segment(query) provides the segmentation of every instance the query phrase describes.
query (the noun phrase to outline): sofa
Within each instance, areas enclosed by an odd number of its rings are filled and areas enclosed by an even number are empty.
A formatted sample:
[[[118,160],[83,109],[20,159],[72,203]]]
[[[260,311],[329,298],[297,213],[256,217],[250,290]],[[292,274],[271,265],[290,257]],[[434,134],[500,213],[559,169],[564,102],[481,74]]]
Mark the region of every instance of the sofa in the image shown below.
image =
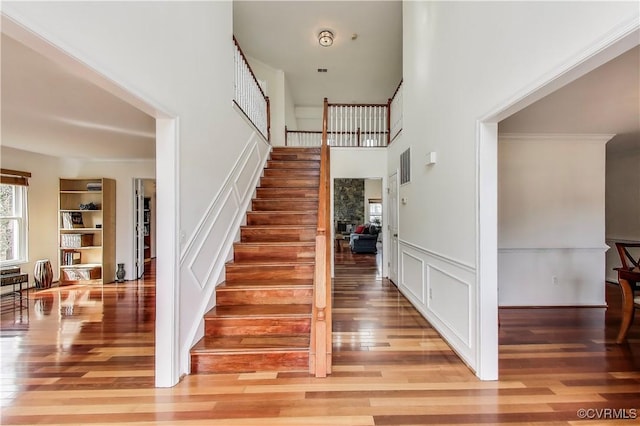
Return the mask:
[[[358,226],[355,233],[350,234],[350,248],[353,253],[377,253],[378,230],[375,226],[367,227]]]

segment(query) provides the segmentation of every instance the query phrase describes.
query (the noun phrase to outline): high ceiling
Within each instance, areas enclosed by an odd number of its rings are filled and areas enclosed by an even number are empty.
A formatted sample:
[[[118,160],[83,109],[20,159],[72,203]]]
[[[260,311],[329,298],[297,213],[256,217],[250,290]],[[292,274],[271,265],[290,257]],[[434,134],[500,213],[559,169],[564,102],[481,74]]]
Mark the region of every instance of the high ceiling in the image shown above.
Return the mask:
[[[1,43],[2,145],[53,156],[64,156],[68,158],[132,159],[155,159],[155,119],[86,80],[75,75],[56,63],[2,33]]]
[[[333,102],[383,102],[391,96],[401,78],[402,12],[400,2],[366,1],[311,1],[259,2],[234,1],[234,32],[245,53],[274,68],[284,70],[296,106],[319,106],[325,96]],[[2,145],[55,156],[102,159],[155,159],[155,119],[4,34],[1,39],[2,94]],[[555,133],[614,133],[618,135],[607,148],[640,149],[640,47],[626,53],[501,122],[500,132]],[[317,35],[321,29],[331,29],[335,35],[335,44],[327,49],[318,45]],[[328,68],[328,73],[317,73],[317,68]]]
[[[234,34],[245,54],[284,72],[296,106],[320,106],[325,96],[332,102],[385,103],[393,94],[402,77],[402,2],[398,1],[236,1],[234,3]],[[335,37],[332,47],[319,46],[318,33],[326,29],[332,31]],[[327,73],[317,73],[318,67],[327,69]]]
[[[640,46],[637,46],[589,73],[554,92],[502,121],[499,126],[500,132],[511,133],[544,133],[617,134],[607,145],[608,152],[617,151],[640,150]]]

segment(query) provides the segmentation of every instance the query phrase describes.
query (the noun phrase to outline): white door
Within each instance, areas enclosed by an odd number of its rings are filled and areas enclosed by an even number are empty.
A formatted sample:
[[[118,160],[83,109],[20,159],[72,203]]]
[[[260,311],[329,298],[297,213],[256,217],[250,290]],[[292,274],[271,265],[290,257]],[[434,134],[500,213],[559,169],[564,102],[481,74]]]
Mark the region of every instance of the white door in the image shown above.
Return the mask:
[[[144,273],[144,186],[143,179],[136,178],[134,181],[134,244],[135,249],[134,252],[135,277],[140,278]]]
[[[389,185],[388,192],[389,196],[388,227],[390,238],[389,274],[389,278],[394,284],[398,285],[398,197],[398,189],[397,172],[389,176]]]

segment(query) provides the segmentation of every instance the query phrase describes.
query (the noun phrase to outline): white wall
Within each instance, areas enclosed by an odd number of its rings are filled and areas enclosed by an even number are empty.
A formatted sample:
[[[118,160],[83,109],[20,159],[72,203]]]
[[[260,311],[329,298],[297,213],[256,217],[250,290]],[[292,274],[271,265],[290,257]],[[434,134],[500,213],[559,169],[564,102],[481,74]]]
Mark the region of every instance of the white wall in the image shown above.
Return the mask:
[[[334,180],[342,178],[361,178],[365,179],[365,186],[368,179],[382,179],[379,184],[381,188],[387,188],[387,184],[388,178],[385,174],[387,159],[387,152],[386,148],[346,148],[332,147],[330,152],[331,184],[331,212],[330,217],[334,218]],[[383,268],[382,273],[384,277],[388,276],[388,267],[387,263],[389,248],[387,235],[388,231],[386,226],[387,210],[388,201],[386,195],[386,191],[382,189],[383,209],[382,247],[383,259]],[[333,275],[333,262],[332,264],[332,277]]]
[[[285,123],[289,131],[290,130],[297,130],[298,126],[297,119],[295,113],[295,105],[292,93],[289,84],[285,74]]]
[[[270,106],[270,141],[273,146],[284,146],[284,136],[286,99],[285,94],[285,75],[283,71],[272,67],[254,58],[248,57],[247,59],[251,68],[258,79],[267,82],[266,94],[269,98]]]
[[[497,329],[486,339],[491,348],[481,347],[479,323],[497,324],[495,304],[482,305],[493,311],[482,315],[477,309],[479,298],[477,283],[478,207],[482,201],[477,199],[477,160],[478,120],[495,112],[500,105],[507,105],[546,76],[550,78],[560,65],[578,63],[583,52],[596,42],[603,42],[616,27],[635,25],[638,20],[638,6],[633,3],[596,2],[411,2],[403,2],[403,68],[404,86],[403,109],[403,137],[390,146],[388,168],[390,174],[398,168],[400,152],[412,147],[412,182],[401,187],[399,197],[408,199],[406,205],[400,205],[400,288],[467,363],[482,377],[495,377],[497,373]],[[425,154],[437,151],[438,163],[428,167],[424,165]],[[486,375],[480,371],[481,363],[492,366]]]
[[[189,267],[199,260],[218,251],[222,241],[212,240],[219,235],[203,232],[202,226],[221,197],[252,137],[252,131],[232,107],[234,73],[232,35],[232,1],[215,2],[3,2],[3,13],[114,82],[118,92],[139,100],[157,120],[157,161],[163,169],[158,173],[158,217],[159,229],[157,294],[156,385],[165,386],[175,385],[180,375],[189,372],[189,349],[195,336],[194,330],[202,320],[202,314],[219,274],[194,274]],[[237,206],[219,219],[229,227],[243,212]],[[202,250],[190,250],[197,239]]]
[[[322,105],[323,100],[321,98],[319,101],[320,106],[295,106],[295,114],[299,131],[300,130],[311,131],[322,131],[323,108]]]
[[[612,248],[607,252],[606,275],[609,281],[617,282],[617,273],[612,269],[621,266],[619,256],[615,247],[615,242],[640,242],[640,148],[631,148],[620,151],[607,150],[606,169],[606,234],[607,244]]]
[[[612,135],[520,135],[500,135],[498,147],[498,249],[499,305],[506,306],[604,305],[605,226],[605,145]]]

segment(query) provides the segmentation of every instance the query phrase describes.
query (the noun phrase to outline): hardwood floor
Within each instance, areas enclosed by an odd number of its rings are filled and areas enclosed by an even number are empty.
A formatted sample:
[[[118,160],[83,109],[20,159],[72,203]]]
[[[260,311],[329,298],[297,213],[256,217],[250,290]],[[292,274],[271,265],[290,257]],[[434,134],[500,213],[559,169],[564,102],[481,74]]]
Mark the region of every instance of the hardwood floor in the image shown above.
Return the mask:
[[[28,325],[16,326],[14,314],[3,310],[1,335],[1,425],[73,424],[82,425],[344,425],[527,424],[551,425],[604,424],[604,419],[620,418],[606,424],[637,425],[640,408],[640,320],[636,319],[625,345],[614,344],[620,311],[616,286],[606,286],[611,309],[505,309],[501,310],[500,347],[500,381],[480,382],[388,280],[380,278],[375,255],[353,255],[344,249],[338,256],[334,286],[334,373],[326,379],[311,378],[306,372],[282,372],[196,375],[188,376],[172,389],[153,388],[154,350],[154,275],[141,280],[92,288],[75,286],[31,293]]]

